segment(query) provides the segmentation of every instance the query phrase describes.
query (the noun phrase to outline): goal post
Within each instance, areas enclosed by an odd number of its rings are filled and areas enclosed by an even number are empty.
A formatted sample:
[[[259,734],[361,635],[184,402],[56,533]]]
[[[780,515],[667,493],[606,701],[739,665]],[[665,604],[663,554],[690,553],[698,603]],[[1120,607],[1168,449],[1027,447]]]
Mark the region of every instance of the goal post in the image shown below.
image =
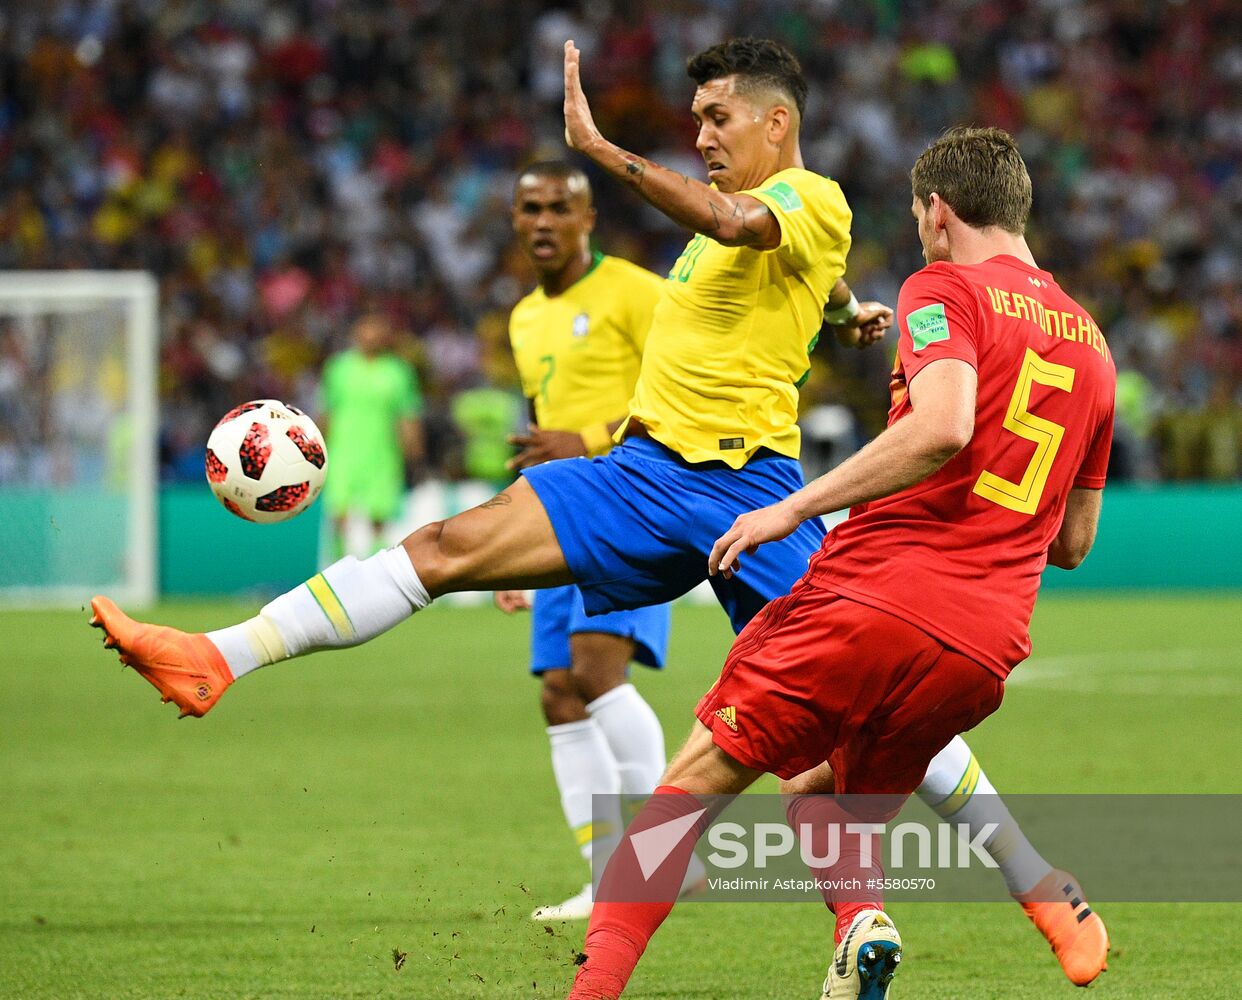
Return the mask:
[[[81,606],[98,590],[134,606],[152,602],[157,595],[157,404],[158,288],[153,276],[145,272],[66,271],[62,272],[0,272],[0,606]]]

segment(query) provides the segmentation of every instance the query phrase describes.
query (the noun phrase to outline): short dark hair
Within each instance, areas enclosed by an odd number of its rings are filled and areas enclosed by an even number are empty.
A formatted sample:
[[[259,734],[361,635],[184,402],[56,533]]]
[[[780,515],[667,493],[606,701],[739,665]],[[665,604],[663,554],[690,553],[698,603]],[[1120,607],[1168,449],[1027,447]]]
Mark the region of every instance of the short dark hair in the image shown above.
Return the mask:
[[[745,37],[731,39],[705,50],[690,58],[687,63],[687,74],[700,86],[710,81],[736,74],[754,85],[770,87],[782,91],[795,105],[800,119],[804,112],[808,90],[808,86],[797,58],[788,48],[770,39]]]
[[[1024,234],[1032,203],[1032,185],[1027,169],[1012,136],[1001,128],[959,126],[949,130],[920,155],[911,171],[912,194],[926,206],[932,193],[938,193],[962,221],[975,228],[999,227],[1016,235]]]
[[[575,182],[581,185],[588,201],[592,201],[592,189],[589,179],[583,170],[573,164],[560,160],[545,160],[532,162],[520,171],[515,181],[515,188],[525,178],[529,176],[562,180],[568,183]]]

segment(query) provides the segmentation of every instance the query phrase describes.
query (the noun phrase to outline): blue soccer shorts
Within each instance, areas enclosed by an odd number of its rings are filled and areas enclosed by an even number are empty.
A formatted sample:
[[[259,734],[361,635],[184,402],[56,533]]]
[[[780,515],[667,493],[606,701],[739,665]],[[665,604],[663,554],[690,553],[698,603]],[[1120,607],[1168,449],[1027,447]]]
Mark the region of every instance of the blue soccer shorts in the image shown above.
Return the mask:
[[[584,607],[582,595],[576,585],[536,590],[532,612],[530,670],[537,675],[552,669],[563,669],[571,667],[570,636],[581,633],[603,633],[632,639],[635,644],[634,660],[646,666],[659,669],[665,664],[670,626],[670,610],[666,604],[614,612],[588,617]]]
[[[603,457],[558,460],[522,471],[546,509],[570,571],[574,574],[588,616],[665,603],[689,591],[707,577],[707,557],[714,543],[742,513],[778,502],[803,485],[800,463],[791,458],[762,451],[738,471],[716,462],[689,463],[659,443],[643,438],[630,438]],[[718,573],[710,582],[736,633],[770,600],[789,592],[821,544],[826,530],[818,519],[810,519],[787,538],[764,545],[741,561],[741,571],[728,580]]]

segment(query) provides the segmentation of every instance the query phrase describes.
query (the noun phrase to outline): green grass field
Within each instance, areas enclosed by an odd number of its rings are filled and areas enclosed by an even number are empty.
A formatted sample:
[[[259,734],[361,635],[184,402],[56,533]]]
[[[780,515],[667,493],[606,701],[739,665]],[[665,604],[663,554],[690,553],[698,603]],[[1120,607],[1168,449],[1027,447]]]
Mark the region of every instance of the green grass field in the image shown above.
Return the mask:
[[[563,997],[570,983],[582,926],[531,924],[529,909],[577,890],[585,875],[559,813],[533,681],[525,673],[526,623],[489,610],[436,608],[370,645],[264,670],[238,684],[208,719],[180,721],[135,674],[121,670],[79,613],[0,613],[0,996],[30,998]],[[997,787],[1008,792],[1239,792],[1242,601],[1237,595],[1135,597],[1053,596],[1041,601],[1034,624],[1036,660],[1020,668],[1001,708],[969,740]],[[652,944],[626,995],[655,998],[815,998],[832,941],[830,920],[817,905],[686,905],[678,907]],[[906,904],[892,907],[906,943],[906,963],[891,992],[896,999],[1069,998],[1074,993],[1040,939],[1013,904]],[[1102,999],[1242,996],[1242,906],[1100,904],[1115,946],[1110,970],[1092,990]],[[682,607],[676,611],[670,670],[639,679],[674,744],[689,727],[691,706],[716,675],[731,635],[717,609]],[[153,617],[186,627],[217,627],[254,610],[248,605],[166,604]]]

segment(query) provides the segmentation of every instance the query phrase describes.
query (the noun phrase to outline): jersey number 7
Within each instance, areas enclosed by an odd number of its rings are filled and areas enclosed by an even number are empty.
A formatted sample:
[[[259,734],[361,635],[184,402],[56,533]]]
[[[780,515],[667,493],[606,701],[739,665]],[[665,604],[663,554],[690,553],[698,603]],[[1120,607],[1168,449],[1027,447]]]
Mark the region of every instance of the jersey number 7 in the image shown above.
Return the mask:
[[[1003,425],[1006,430],[1035,444],[1035,450],[1019,482],[1015,483],[989,471],[982,471],[972,491],[990,501],[1019,513],[1030,515],[1034,514],[1042,497],[1051,468],[1061,444],[1065,427],[1031,413],[1029,407],[1032,385],[1036,383],[1068,392],[1072,391],[1075,375],[1075,369],[1041,359],[1032,349],[1027,348]]]

